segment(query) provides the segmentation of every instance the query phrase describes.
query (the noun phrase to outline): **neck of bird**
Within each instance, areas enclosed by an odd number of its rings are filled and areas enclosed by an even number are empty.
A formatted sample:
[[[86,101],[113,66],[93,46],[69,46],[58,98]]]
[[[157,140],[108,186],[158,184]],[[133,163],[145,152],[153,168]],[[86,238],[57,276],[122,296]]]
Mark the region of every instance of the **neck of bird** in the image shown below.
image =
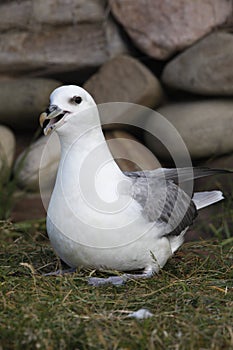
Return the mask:
[[[115,191],[115,185],[123,175],[113,158],[105,139],[100,125],[95,125],[95,126],[86,130],[83,129],[82,132],[74,133],[75,129],[71,130],[70,135],[61,134],[59,135],[61,144],[61,157],[59,165],[57,180],[59,185],[64,189],[69,186],[69,193],[73,191],[77,193],[77,188],[85,187],[89,191],[98,184],[98,188],[105,188],[105,190],[109,188],[109,192]]]

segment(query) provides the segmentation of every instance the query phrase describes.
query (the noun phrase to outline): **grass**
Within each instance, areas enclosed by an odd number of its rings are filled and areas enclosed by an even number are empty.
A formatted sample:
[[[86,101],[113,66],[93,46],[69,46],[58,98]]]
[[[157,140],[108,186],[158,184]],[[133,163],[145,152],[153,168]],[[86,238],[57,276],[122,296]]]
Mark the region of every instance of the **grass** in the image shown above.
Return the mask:
[[[0,349],[78,349],[144,349],[155,350],[159,349],[190,350],[205,349],[219,350],[233,348],[233,285],[232,265],[233,255],[232,242],[227,238],[222,241],[216,240],[186,243],[167,264],[159,274],[150,280],[132,281],[121,287],[110,286],[95,288],[87,284],[87,278],[93,271],[80,271],[74,274],[61,277],[44,277],[40,273],[54,270],[59,267],[59,261],[54,254],[45,233],[44,220],[15,224],[5,221],[1,222],[0,272],[1,282],[0,333],[1,337]],[[139,321],[128,317],[130,311],[135,311],[143,307],[147,308],[155,315],[151,318]]]

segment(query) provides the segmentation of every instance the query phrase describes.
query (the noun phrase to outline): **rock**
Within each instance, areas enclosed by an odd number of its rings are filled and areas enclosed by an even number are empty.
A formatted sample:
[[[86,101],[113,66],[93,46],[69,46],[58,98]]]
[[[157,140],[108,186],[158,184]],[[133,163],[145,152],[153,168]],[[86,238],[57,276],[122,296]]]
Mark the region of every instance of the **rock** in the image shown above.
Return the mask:
[[[22,153],[21,153],[17,159],[15,167],[15,172],[17,179],[18,185],[22,188],[30,191],[37,192],[40,190],[46,192],[51,193],[55,183],[56,176],[58,164],[60,157],[60,143],[58,137],[56,133],[52,133],[49,137],[42,136],[26,150]]]
[[[155,169],[161,167],[161,165],[157,159],[148,148],[147,148],[141,143],[133,136],[129,133],[121,130],[115,130],[113,131],[107,131],[105,134],[106,139],[111,152],[116,162],[122,171],[131,171],[148,170]]]
[[[11,1],[0,4],[0,73],[8,74],[13,76],[28,73],[32,76],[50,75],[56,73],[64,73],[76,71],[83,71],[79,74],[93,71],[109,59],[120,53],[127,52],[126,46],[121,38],[117,25],[113,22],[111,18],[106,18],[106,0],[66,0],[65,2],[60,0],[32,0],[16,1]]]
[[[3,123],[15,129],[34,129],[39,126],[38,118],[40,113],[48,106],[50,93],[57,87],[61,85],[58,81],[47,79],[35,79],[14,79],[6,81],[0,81],[0,123]]]
[[[219,157],[210,159],[205,162],[205,165],[209,167],[216,168],[230,169],[233,170],[233,153],[229,153],[229,154]],[[225,175],[225,178],[229,178],[230,180],[229,176],[231,176],[231,181],[232,179],[232,175]],[[233,191],[233,188],[230,189]]]
[[[196,191],[211,190],[215,189],[215,188],[219,189],[223,191],[225,197],[228,198],[229,194],[231,197],[233,194],[233,189],[232,185],[233,175],[231,172],[230,174],[218,175],[205,178],[198,179],[196,182]],[[233,153],[229,154],[214,158],[211,158],[199,164],[201,166],[203,166],[215,169],[224,169],[233,170]]]
[[[21,222],[23,221],[30,222],[29,226],[30,225],[32,224],[31,220],[36,220],[38,225],[38,219],[41,219],[46,217],[46,211],[43,205],[43,204],[40,193],[32,193],[20,191],[18,191],[14,193],[13,202],[13,207],[10,216],[10,220],[13,222]]]
[[[207,100],[177,103],[172,104],[159,108],[157,111],[169,121],[177,130],[180,135],[183,139],[193,159],[197,159],[205,157],[210,157],[225,154],[233,151],[233,101],[226,99],[214,99]],[[173,148],[174,153],[177,157],[182,158],[184,149],[179,147],[177,140],[179,141],[175,132],[166,129],[161,129],[160,120],[152,115],[148,120],[146,124],[146,130],[151,130],[152,133],[163,134],[165,139],[165,147],[170,144]],[[159,143],[149,135],[145,135],[145,140],[146,144],[159,158],[168,159],[169,157],[166,149],[163,149]]]
[[[29,29],[36,25],[47,24],[53,26],[73,24],[79,23],[90,23],[100,21],[104,22],[105,16],[105,10],[102,0],[91,0],[87,1],[83,0],[67,0],[64,2],[60,0],[26,0],[22,1],[13,1],[0,5],[0,30],[5,31],[11,29]]]
[[[20,1],[22,2],[15,1],[7,2],[0,5],[0,29],[1,31],[5,31],[11,29],[22,29],[28,27],[30,22],[30,17],[32,8],[30,0],[26,0],[28,1]]]
[[[159,105],[163,97],[163,94],[161,86],[157,78],[142,64],[134,58],[124,55],[119,55],[102,66],[98,72],[94,75],[84,84],[84,88],[92,95],[97,103],[116,102],[127,102],[139,104],[149,107],[154,107]]]
[[[10,129],[2,125],[0,125],[0,171],[1,181],[2,179],[2,174],[9,170],[12,164],[15,151],[15,139],[14,135]]]
[[[29,27],[30,23],[30,18],[32,18],[32,1],[28,0],[23,0],[25,1],[12,1],[4,3],[1,2],[0,6],[1,18],[0,27],[0,31],[12,30],[16,29],[21,30],[26,28]]]
[[[209,35],[176,57],[167,64],[162,75],[162,79],[165,84],[172,88],[188,91],[194,93],[209,95],[233,95],[233,72],[232,68],[233,56],[233,35],[229,33],[217,32]]]
[[[31,1],[33,9],[33,16],[36,22],[41,23],[45,23],[53,26],[71,24],[90,23],[99,21],[104,22],[106,14],[105,11],[105,0],[87,0],[89,1],[81,0],[66,0],[65,2],[60,0],[35,0]]]
[[[225,0],[200,0],[196,1],[190,0],[186,1],[180,0],[173,1],[167,0],[162,1],[158,0],[137,1],[127,0],[110,0],[110,4],[113,14],[122,25],[135,44],[144,52],[150,56],[159,59],[166,59],[176,52],[182,50],[207,34],[214,28],[224,23],[228,17],[232,12],[232,5],[231,1]]]

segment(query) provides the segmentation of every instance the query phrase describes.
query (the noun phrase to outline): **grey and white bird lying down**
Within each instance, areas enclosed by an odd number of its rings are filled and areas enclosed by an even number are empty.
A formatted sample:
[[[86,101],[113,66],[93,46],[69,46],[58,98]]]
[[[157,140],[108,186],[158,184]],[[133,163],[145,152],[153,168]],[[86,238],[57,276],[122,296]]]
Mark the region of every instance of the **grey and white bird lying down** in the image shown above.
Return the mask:
[[[222,193],[217,191],[194,193],[192,198],[176,184],[179,177],[179,184],[201,177],[230,172],[226,170],[213,170],[205,168],[158,169],[153,171],[135,172],[122,172],[114,160],[107,146],[101,127],[97,108],[93,98],[83,89],[77,86],[70,85],[57,88],[50,96],[50,106],[40,117],[40,123],[46,135],[55,130],[59,136],[61,145],[61,156],[55,185],[51,198],[47,214],[47,230],[52,246],[60,258],[72,268],[83,267],[90,267],[98,270],[109,269],[125,272],[121,275],[105,278],[89,277],[89,284],[98,285],[109,283],[119,285],[132,278],[146,278],[150,277],[165,265],[167,261],[183,242],[185,233],[197,215],[198,210],[224,199]],[[143,272],[133,274],[129,272],[138,270]]]

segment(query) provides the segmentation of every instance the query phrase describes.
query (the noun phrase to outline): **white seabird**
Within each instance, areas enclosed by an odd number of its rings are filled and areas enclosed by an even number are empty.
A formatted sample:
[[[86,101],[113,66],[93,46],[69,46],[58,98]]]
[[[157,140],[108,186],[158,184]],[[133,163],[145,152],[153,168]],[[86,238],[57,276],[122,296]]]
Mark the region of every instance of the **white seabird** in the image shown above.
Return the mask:
[[[40,123],[46,135],[55,130],[59,136],[61,145],[61,156],[56,181],[47,212],[47,231],[52,245],[58,256],[72,268],[83,267],[90,267],[96,269],[110,269],[127,272],[140,270],[143,272],[133,274],[125,273],[120,276],[101,278],[94,277],[89,279],[89,283],[95,285],[108,283],[121,284],[128,278],[150,277],[162,267],[183,242],[185,233],[197,215],[197,210],[219,201],[223,199],[222,192],[216,191],[195,193],[192,199],[175,183],[179,173],[179,181],[183,181],[228,171],[203,168],[159,169],[151,171],[123,173],[116,164],[108,148],[102,131],[97,108],[94,100],[84,89],[77,86],[70,85],[57,88],[50,96],[50,106],[40,117]]]

